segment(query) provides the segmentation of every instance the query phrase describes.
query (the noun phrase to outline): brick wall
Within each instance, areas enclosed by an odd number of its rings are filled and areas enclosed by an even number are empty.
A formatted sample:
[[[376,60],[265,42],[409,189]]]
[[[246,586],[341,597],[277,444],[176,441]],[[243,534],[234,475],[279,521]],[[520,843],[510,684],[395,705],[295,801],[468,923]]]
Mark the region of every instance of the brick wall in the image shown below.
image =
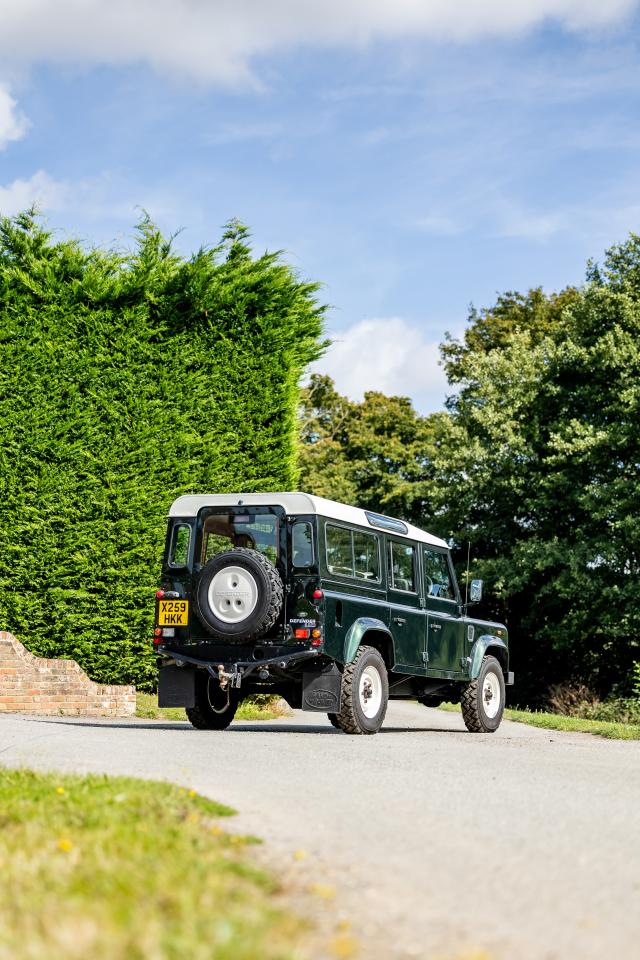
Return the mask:
[[[135,686],[100,685],[92,682],[75,661],[60,659],[47,659],[35,657],[10,633],[0,631],[0,712],[19,712],[54,715],[126,717],[135,715]]]

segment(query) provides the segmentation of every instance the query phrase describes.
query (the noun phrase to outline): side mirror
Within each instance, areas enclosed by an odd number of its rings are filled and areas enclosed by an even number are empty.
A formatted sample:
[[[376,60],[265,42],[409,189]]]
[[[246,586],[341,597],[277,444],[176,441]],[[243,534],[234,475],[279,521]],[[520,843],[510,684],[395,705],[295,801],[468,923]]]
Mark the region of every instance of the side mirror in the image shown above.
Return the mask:
[[[483,581],[480,579],[475,579],[471,581],[469,594],[469,598],[470,602],[475,603],[479,602],[482,598],[483,586]]]

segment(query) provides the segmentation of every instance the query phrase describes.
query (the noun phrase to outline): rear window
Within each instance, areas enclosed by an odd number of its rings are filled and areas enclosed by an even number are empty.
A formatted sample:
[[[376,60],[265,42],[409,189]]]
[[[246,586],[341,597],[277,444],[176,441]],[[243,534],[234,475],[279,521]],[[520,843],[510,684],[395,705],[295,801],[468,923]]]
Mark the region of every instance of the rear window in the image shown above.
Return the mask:
[[[211,513],[204,519],[201,552],[201,562],[204,564],[216,554],[235,547],[242,547],[255,550],[263,554],[274,564],[278,558],[279,550],[279,521],[277,516],[272,513],[232,513],[226,511],[218,513]]]

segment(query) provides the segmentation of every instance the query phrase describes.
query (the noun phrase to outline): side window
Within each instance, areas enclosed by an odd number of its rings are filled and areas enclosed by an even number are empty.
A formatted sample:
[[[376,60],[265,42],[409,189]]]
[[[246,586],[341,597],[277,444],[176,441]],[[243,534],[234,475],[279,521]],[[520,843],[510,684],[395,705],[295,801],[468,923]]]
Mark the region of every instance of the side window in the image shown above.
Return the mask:
[[[188,564],[191,529],[188,524],[178,524],[174,527],[172,535],[169,562],[171,566],[178,567],[183,567]]]
[[[390,543],[391,561],[391,569],[392,585],[394,589],[409,592],[415,592],[415,548],[411,545],[393,541]]]
[[[447,561],[447,555],[433,550],[424,549],[425,592],[427,596],[435,597],[448,600],[454,600],[455,598]]]
[[[354,573],[352,537],[352,532],[346,528],[326,524],[326,548],[327,568],[330,573],[353,577]]]
[[[372,582],[380,582],[380,563],[379,540],[378,536],[360,531],[347,529],[326,524],[326,546],[327,568],[330,573],[351,577]]]
[[[355,576],[357,578],[376,582],[380,580],[379,546],[378,537],[367,533],[353,531],[354,558]]]
[[[313,546],[312,529],[311,524],[305,521],[299,521],[294,524],[292,530],[292,563],[294,567],[307,567],[313,564]]]

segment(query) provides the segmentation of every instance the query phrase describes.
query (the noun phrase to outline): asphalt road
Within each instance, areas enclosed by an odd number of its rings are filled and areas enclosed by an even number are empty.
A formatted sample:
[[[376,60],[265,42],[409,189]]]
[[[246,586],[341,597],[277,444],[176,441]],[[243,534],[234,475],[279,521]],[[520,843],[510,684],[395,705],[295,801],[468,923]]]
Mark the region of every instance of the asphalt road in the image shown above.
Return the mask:
[[[276,866],[295,863],[295,850],[307,851],[300,874],[336,888],[333,910],[351,919],[355,935],[364,941],[368,958],[421,957],[443,960],[549,960],[553,958],[635,960],[640,954],[640,742],[608,741],[586,735],[557,733],[505,722],[495,735],[468,735],[459,715],[402,703],[393,703],[382,732],[375,737],[349,737],[333,729],[322,715],[301,714],[269,724],[238,722],[224,732],[197,732],[187,724],[4,716],[0,718],[0,763],[52,770],[125,774],[176,781],[237,808],[234,829],[261,835]]]

